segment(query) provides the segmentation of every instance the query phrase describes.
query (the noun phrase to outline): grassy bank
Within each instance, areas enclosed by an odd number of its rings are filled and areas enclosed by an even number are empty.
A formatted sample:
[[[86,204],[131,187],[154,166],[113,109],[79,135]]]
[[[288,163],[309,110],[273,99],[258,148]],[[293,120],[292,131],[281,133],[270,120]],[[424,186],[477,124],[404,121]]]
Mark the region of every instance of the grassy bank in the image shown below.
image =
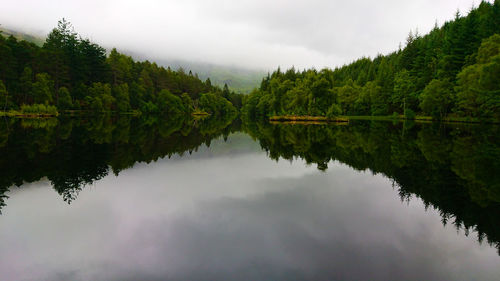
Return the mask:
[[[65,110],[61,112],[29,112],[23,111],[11,110],[9,111],[0,111],[0,117],[24,117],[28,118],[43,117],[56,117],[60,115],[67,116],[74,116],[78,117],[85,116],[89,116],[105,114],[122,115],[139,116],[143,113],[137,110],[124,112],[112,111],[102,111],[96,112],[98,111],[78,110]],[[202,111],[195,111],[190,115],[201,118],[211,115],[209,113]]]
[[[349,120],[364,120],[383,121],[406,120],[412,120],[418,122],[435,122],[458,123],[484,123],[499,124],[500,122],[499,120],[489,119],[485,119],[466,117],[447,117],[443,119],[439,120],[434,118],[430,116],[416,116],[412,118],[408,118],[403,115],[375,116],[341,116],[333,118],[328,118],[324,116],[303,116],[286,115],[282,116],[273,116],[268,119],[272,123],[282,123],[305,124],[320,124],[332,122],[349,122]]]
[[[413,118],[408,118],[403,115],[394,116],[393,114],[389,116],[342,116],[342,118],[346,118],[350,120],[378,120],[382,121],[401,120],[412,120],[420,122],[437,122],[460,123],[493,123],[498,124],[500,121],[492,119],[484,119],[468,117],[448,117],[441,119],[436,119],[430,116],[416,116]]]
[[[11,110],[9,111],[0,111],[0,117],[7,117],[30,118],[43,118],[56,117],[61,115],[66,116],[74,116],[78,117],[83,116],[89,116],[105,114],[113,114],[126,115],[137,116],[141,115],[141,112],[136,110],[127,112],[107,111],[98,112],[94,111],[78,110],[67,110],[60,112],[56,111],[48,112],[37,112],[35,111],[31,112],[23,111]]]
[[[284,116],[273,116],[269,118],[270,121],[275,122],[328,122],[349,122],[349,119],[344,117],[340,117],[330,118],[322,116],[296,116],[286,115]]]
[[[3,117],[13,117],[32,118],[47,118],[56,117],[60,114],[56,113],[30,113],[15,111],[11,110],[13,111],[0,111],[0,116]]]
[[[142,115],[142,112],[137,110],[128,111],[124,112],[114,111],[102,111],[96,112],[98,111],[78,110],[66,110],[61,113],[61,114],[65,116],[88,116],[106,114],[119,115],[123,115],[138,116]]]

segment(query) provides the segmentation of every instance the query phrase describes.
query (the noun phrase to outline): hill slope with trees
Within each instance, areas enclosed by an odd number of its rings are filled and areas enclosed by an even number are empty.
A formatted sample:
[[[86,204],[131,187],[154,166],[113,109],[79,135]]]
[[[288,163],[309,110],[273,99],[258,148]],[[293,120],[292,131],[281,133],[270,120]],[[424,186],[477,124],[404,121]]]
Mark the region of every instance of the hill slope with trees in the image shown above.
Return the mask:
[[[452,118],[471,121],[490,120],[500,121],[500,0],[495,0],[494,3],[483,2],[476,8],[471,9],[467,16],[462,16],[457,12],[455,18],[440,27],[436,26],[430,33],[424,36],[410,32],[405,47],[387,55],[380,55],[372,59],[364,57],[349,64],[333,69],[297,71],[293,68],[285,71],[277,70],[263,79],[259,88],[255,90],[245,99],[243,111],[252,118],[279,115],[301,115],[334,117],[340,115],[357,116],[374,116],[403,115],[407,118],[414,118],[416,114],[430,116],[434,119]]]
[[[17,39],[13,36],[5,37],[0,35],[0,106],[3,111],[16,110],[21,112],[80,110],[88,112],[104,112],[109,111],[122,112],[139,111],[143,113],[190,113],[196,110],[219,114],[230,112],[234,113],[241,105],[242,96],[229,90],[227,86],[223,87],[213,86],[209,78],[203,81],[195,74],[162,67],[148,61],[138,62],[114,49],[107,55],[105,49],[87,39],[81,38],[73,29],[70,23],[63,18],[47,37],[43,46]],[[211,100],[210,108],[204,106],[203,100]]]

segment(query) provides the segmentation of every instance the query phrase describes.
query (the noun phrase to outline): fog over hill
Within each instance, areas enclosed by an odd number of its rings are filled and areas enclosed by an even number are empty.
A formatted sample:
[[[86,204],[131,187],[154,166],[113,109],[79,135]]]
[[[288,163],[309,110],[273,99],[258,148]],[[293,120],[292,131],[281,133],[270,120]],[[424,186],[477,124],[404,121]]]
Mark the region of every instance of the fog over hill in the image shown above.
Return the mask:
[[[201,80],[210,79],[212,83],[221,86],[227,84],[229,88],[242,93],[248,93],[253,89],[259,86],[262,79],[269,72],[266,70],[251,69],[234,65],[224,65],[200,62],[183,60],[173,60],[150,57],[131,52],[123,51],[135,58],[142,60],[149,60],[165,67],[170,67],[173,69],[177,69],[181,68],[187,72],[192,71],[193,74],[197,74]]]
[[[173,60],[163,59],[128,50],[119,50],[122,52],[129,55],[135,59],[140,60],[148,60],[156,63],[161,66],[168,67],[176,70],[181,68],[187,72],[191,71],[193,74],[197,74],[203,81],[209,77],[213,84],[221,86],[228,85],[230,89],[238,92],[247,93],[259,85],[262,79],[267,73],[267,71],[261,70],[251,69],[243,67],[222,65],[216,64],[182,60]],[[45,40],[45,35],[32,31],[33,33],[12,27],[6,28],[0,26],[0,30],[4,36],[13,36],[19,40],[25,40],[36,44],[42,46]],[[115,46],[105,46],[108,52]]]
[[[167,1],[149,0],[138,1],[130,0],[101,0],[73,1],[51,0],[44,1],[26,0],[3,1],[0,11],[0,24],[28,31],[39,30],[44,34],[48,33],[62,17],[72,22],[78,33],[105,47],[114,46],[120,49],[146,54],[153,58],[200,62],[221,65],[233,65],[246,68],[272,70],[280,66],[284,69],[294,66],[300,69],[313,67],[317,69],[340,66],[363,56],[375,56],[379,53],[385,54],[398,48],[399,42],[404,42],[410,30],[418,29],[420,34],[429,33],[437,20],[438,26],[454,18],[457,10],[466,15],[473,5],[478,5],[480,1],[468,0],[387,0],[375,1],[353,0],[349,1],[335,0],[305,0],[287,1],[241,0],[237,1],[221,0],[206,1],[202,0],[171,0]]]

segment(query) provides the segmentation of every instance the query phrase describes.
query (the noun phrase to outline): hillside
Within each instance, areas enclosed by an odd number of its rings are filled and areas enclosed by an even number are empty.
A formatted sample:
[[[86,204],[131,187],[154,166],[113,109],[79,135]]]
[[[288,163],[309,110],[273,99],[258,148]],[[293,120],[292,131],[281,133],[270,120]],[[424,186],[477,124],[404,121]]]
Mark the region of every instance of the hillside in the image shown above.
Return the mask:
[[[198,77],[203,80],[210,78],[212,84],[222,87],[227,84],[230,89],[237,92],[248,93],[253,89],[259,86],[262,79],[266,74],[266,72],[261,70],[254,70],[241,68],[234,66],[225,66],[206,63],[195,62],[191,62],[180,60],[169,60],[158,58],[149,58],[136,52],[124,50],[121,51],[128,55],[129,55],[135,59],[142,60],[148,59],[155,62],[159,65],[165,67],[169,67],[175,70],[181,68],[188,72],[190,71],[194,74],[198,74]],[[0,27],[1,34],[8,37],[12,35],[19,40],[23,40],[42,46],[45,41],[44,37],[26,33],[10,28],[6,28]]]
[[[0,36],[0,98],[3,108],[2,114],[11,116],[56,115],[60,112],[88,112],[92,114],[108,112],[155,114],[205,114],[220,115],[235,114],[242,103],[242,95],[234,93],[227,88],[214,85],[209,81],[202,81],[196,75],[180,70],[173,70],[148,61],[135,61],[132,57],[119,53],[114,47],[109,53],[102,47],[78,35],[70,23],[63,19],[49,34],[42,47],[31,42],[16,39],[13,35],[8,37]]]
[[[454,18],[441,26],[437,26],[425,36],[411,31],[407,38],[405,47],[386,55],[380,55],[374,58],[363,57],[350,64],[333,69],[298,71],[292,68],[286,71],[278,69],[264,79],[259,90],[252,94],[247,100],[244,110],[251,116],[269,117],[276,115],[300,115],[333,117],[338,115],[355,116],[403,116],[408,119],[414,119],[416,114],[438,120],[485,121],[500,121],[500,0],[491,3],[484,1],[477,7],[470,10],[467,15],[462,15],[457,12]]]
[[[24,40],[35,44],[39,46],[42,46],[45,40],[45,38],[39,36],[33,35],[7,28],[1,27],[0,28],[0,34],[7,36],[7,37],[13,35],[16,39],[20,40]]]

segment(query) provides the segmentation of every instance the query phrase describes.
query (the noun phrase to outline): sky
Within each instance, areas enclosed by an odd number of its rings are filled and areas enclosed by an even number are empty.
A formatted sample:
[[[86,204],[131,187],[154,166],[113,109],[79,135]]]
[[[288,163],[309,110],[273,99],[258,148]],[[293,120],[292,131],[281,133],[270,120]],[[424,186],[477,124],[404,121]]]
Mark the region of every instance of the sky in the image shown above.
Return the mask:
[[[457,10],[464,14],[481,1],[465,0],[381,0],[377,1],[355,0],[200,0],[86,0],[82,1],[62,0],[2,0],[0,12],[0,22],[2,26],[45,35],[64,17],[71,22],[78,33],[109,49],[115,46],[118,50],[136,53],[151,59],[183,60],[264,70],[271,70],[278,67],[317,68],[341,66],[363,56],[373,57],[380,53],[385,54],[397,49],[400,43],[404,43],[410,30],[424,34],[431,30],[436,22],[440,25],[453,18]]]

